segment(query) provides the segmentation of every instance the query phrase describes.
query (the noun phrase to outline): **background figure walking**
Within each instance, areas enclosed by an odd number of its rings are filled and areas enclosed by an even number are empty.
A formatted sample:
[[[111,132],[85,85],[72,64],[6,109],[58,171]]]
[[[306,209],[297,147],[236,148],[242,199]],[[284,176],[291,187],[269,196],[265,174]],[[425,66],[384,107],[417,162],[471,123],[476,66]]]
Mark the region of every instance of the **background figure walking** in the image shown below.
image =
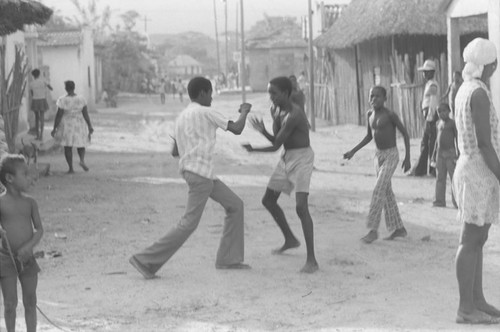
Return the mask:
[[[423,115],[425,120],[425,127],[423,136],[421,141],[420,154],[418,161],[410,175],[419,176],[425,176],[429,171],[429,174],[435,176],[435,168],[430,165],[430,159],[434,152],[436,136],[436,123],[438,119],[437,110],[440,100],[439,84],[434,78],[436,67],[434,60],[426,60],[423,66],[417,69],[422,72],[426,82],[421,106]]]
[[[47,89],[51,91],[53,90],[50,84],[47,83],[44,78],[40,77],[40,69],[34,69],[31,73],[34,79],[30,82],[31,102],[31,109],[35,115],[35,122],[36,138],[39,140],[43,140],[44,122],[45,113],[49,108],[47,100]]]
[[[58,110],[54,122],[54,126],[51,134],[61,139],[60,143],[64,148],[65,159],[68,165],[68,173],[74,173],[73,164],[73,154],[72,149],[76,146],[80,160],[79,164],[85,172],[89,170],[85,162],[85,156],[86,148],[90,143],[93,130],[88,112],[85,98],[75,94],[75,83],[72,81],[65,81],[65,88],[67,95],[59,98],[56,103]]]

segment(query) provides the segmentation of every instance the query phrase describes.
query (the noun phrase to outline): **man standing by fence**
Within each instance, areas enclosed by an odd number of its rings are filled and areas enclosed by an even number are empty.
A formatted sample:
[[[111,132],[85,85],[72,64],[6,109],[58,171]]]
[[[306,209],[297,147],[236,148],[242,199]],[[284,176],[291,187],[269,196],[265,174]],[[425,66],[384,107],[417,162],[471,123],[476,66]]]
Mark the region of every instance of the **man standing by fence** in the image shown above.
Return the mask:
[[[415,167],[411,172],[410,175],[417,176],[425,176],[427,173],[427,168],[430,175],[435,176],[435,168],[430,166],[429,160],[433,153],[436,139],[436,123],[438,119],[437,110],[440,99],[439,84],[434,78],[436,67],[435,61],[429,59],[425,61],[423,66],[418,68],[418,71],[422,71],[426,82],[421,106],[425,122],[424,134],[421,141],[420,156]]]

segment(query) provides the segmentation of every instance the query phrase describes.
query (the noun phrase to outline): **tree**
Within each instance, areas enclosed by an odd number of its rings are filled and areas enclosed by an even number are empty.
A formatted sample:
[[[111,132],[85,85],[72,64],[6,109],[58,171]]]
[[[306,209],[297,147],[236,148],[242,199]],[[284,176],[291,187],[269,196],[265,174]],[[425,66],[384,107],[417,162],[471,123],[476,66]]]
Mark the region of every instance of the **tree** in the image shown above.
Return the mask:
[[[48,22],[43,26],[38,29],[41,30],[64,30],[71,29],[76,27],[72,21],[68,18],[62,15],[59,10],[56,10]]]
[[[74,5],[78,12],[78,16],[74,16],[70,22],[78,27],[90,27],[93,31],[95,36],[101,37],[105,35],[107,31],[111,31],[110,22],[112,12],[111,8],[107,6],[101,11],[97,9],[98,0],[88,0],[86,7],[80,4],[79,0],[70,0],[73,5]]]
[[[130,10],[121,15],[121,17],[125,26],[125,30],[130,31],[135,27],[137,19],[140,15],[136,11],[132,10]]]

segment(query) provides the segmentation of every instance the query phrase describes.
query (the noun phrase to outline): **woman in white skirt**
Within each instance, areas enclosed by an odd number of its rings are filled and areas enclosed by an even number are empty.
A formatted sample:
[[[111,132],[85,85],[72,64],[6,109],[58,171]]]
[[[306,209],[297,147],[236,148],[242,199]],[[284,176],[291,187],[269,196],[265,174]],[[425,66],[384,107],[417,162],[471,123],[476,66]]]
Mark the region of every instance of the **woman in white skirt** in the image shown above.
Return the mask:
[[[458,142],[460,153],[453,179],[453,188],[459,210],[457,219],[463,224],[456,259],[456,273],[458,281],[460,299],[456,322],[466,324],[498,324],[500,319],[500,311],[486,301],[483,291],[483,249],[491,224],[498,222],[499,214],[500,147],[499,122],[487,84],[497,66],[497,52],[494,43],[482,38],[476,38],[467,45],[463,53],[465,64],[463,72],[464,82],[457,93],[455,101]]]
[[[76,146],[80,160],[79,164],[85,172],[89,170],[85,162],[85,149],[90,144],[90,140],[93,130],[88,112],[85,98],[75,94],[75,83],[72,81],[65,81],[65,88],[67,95],[59,98],[56,103],[58,110],[55,118],[53,130],[51,134],[53,137],[57,134],[60,139],[60,143],[64,148],[65,158],[69,168],[68,173],[74,173],[72,158],[72,149]]]

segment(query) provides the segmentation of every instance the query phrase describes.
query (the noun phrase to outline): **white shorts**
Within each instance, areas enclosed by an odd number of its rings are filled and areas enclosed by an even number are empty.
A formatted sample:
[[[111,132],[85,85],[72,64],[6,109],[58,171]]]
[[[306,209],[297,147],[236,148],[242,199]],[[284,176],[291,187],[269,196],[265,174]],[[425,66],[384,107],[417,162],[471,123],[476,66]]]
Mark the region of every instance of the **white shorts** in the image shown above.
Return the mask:
[[[313,169],[314,167],[314,152],[310,146],[306,148],[284,150],[278,163],[269,181],[268,186],[269,189],[279,192],[283,192],[290,196],[291,191],[308,193]]]

